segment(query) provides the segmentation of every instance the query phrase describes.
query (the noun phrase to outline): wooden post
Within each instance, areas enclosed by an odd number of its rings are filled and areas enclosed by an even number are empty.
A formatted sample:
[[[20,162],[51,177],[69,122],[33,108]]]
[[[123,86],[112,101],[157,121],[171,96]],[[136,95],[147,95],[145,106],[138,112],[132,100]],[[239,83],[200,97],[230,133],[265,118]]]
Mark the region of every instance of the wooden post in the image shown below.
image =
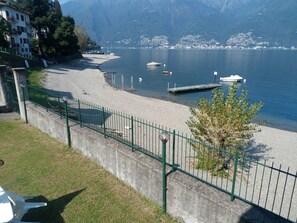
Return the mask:
[[[131,90],[134,90],[133,80],[133,76],[131,76]]]

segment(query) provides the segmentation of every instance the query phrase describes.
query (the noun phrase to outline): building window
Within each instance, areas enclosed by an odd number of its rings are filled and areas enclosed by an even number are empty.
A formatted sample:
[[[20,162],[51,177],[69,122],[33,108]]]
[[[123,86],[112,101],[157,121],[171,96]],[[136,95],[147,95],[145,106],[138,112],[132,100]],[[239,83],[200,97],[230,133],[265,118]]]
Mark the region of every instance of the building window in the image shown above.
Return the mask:
[[[7,10],[6,12],[6,16],[8,19],[9,15],[9,12]]]
[[[26,32],[26,28],[25,27],[17,26],[17,31],[19,32],[19,36],[22,32]]]
[[[23,39],[21,37],[20,39],[20,43],[23,43]]]
[[[15,39],[14,37],[11,37],[11,43],[12,47],[15,47],[16,46]]]
[[[21,52],[24,52],[24,50],[25,49],[21,48]]]
[[[16,14],[16,17],[18,21],[19,19],[19,14]]]
[[[21,21],[24,21],[24,17],[25,16],[21,15]]]

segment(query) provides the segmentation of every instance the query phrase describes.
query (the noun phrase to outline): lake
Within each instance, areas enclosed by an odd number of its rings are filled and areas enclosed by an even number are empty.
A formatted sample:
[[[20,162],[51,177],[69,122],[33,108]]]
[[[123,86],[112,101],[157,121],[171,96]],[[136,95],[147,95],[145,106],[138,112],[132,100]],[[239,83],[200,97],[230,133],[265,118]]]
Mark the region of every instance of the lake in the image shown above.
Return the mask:
[[[264,106],[260,112],[258,119],[266,121],[266,125],[274,127],[297,132],[297,51],[283,50],[164,50],[123,49],[111,51],[121,58],[101,65],[100,68],[108,72],[114,72],[113,76],[115,80],[110,79],[109,82],[114,83],[117,88],[129,89],[131,86],[131,77],[133,77],[133,86],[135,89],[134,93],[139,95],[173,101],[179,103],[193,106],[196,100],[202,97],[211,98],[211,91],[207,91],[176,95],[167,94],[168,83],[170,87],[204,84],[216,82],[219,83],[219,77],[228,76],[232,74],[237,74],[246,79],[246,83],[240,84],[239,89],[247,87],[248,91],[248,96],[251,100],[251,102],[260,101],[264,102]],[[152,60],[163,64],[158,67],[149,67],[145,65]],[[229,84],[222,83],[222,89],[228,91]],[[172,75],[165,75],[161,73],[164,70],[172,71]],[[215,80],[214,71],[218,72],[218,76]],[[122,85],[122,75],[124,80]],[[143,81],[138,81],[140,77]]]

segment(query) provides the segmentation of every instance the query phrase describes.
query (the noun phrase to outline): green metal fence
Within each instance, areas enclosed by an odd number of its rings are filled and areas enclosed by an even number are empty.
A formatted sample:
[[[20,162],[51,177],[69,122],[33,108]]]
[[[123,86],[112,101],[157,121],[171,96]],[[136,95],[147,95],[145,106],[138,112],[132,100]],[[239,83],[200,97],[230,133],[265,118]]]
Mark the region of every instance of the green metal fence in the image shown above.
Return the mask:
[[[12,54],[22,58],[30,60],[34,60],[34,56],[32,56],[25,54],[20,53],[19,51],[11,48],[8,48],[0,47],[0,52],[8,54]]]
[[[218,189],[230,195],[231,201],[236,198],[253,205],[260,206],[281,216],[293,222],[297,222],[297,172],[292,172],[289,168],[285,170],[280,166],[260,161],[238,149],[234,153],[202,143],[185,134],[130,115],[125,114],[105,107],[74,99],[68,99],[66,105],[60,95],[52,94],[44,90],[28,86],[29,100],[45,108],[49,111],[65,117],[65,106],[67,106],[67,116],[82,127],[86,127],[91,129],[131,147],[133,151],[139,151],[157,160],[162,161],[162,144],[159,138],[159,134],[163,131],[167,131],[170,135],[170,139],[167,143],[167,164],[173,170],[177,170]]]

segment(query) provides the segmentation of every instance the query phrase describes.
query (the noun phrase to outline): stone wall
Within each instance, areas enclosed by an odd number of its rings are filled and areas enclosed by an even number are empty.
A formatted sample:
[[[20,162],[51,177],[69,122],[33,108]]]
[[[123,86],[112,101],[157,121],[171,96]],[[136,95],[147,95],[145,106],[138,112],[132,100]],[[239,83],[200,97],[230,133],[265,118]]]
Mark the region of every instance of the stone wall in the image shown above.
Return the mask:
[[[263,209],[248,204],[237,199],[231,202],[229,195],[190,177],[180,172],[176,171],[168,176],[167,181],[167,212],[182,222],[213,223],[220,222],[224,223],[249,222],[287,222],[278,216]],[[93,160],[140,193],[157,204],[162,205],[162,168],[161,163],[145,155],[138,152],[132,152],[131,148],[116,141],[110,138],[104,138],[104,136],[87,128],[82,128],[77,124],[70,122],[70,128],[72,148]],[[65,119],[51,113],[46,112],[46,110],[31,103],[27,102],[27,110],[29,123],[63,143],[67,144],[67,135]],[[168,167],[167,172],[171,171]]]

